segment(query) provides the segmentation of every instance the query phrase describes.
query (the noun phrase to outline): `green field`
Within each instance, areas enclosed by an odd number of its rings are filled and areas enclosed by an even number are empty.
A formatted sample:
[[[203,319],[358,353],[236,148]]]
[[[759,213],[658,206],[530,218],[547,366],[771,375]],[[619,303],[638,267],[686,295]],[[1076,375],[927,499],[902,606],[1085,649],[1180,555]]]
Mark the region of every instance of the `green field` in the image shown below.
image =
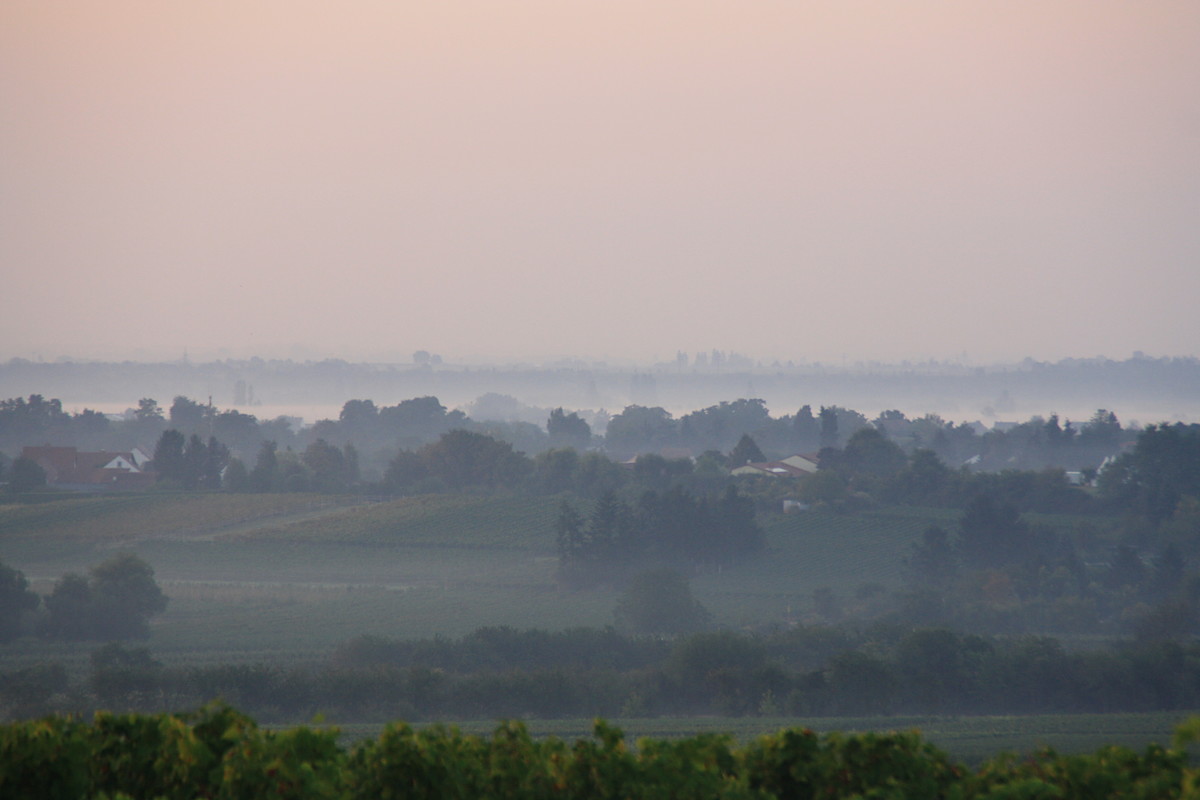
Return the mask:
[[[364,633],[401,638],[462,635],[484,625],[555,628],[611,625],[617,591],[609,586],[579,593],[561,589],[556,582],[553,523],[560,498],[425,496],[382,502],[307,495],[256,495],[182,494],[70,499],[37,505],[0,507],[0,560],[22,570],[43,594],[67,571],[82,571],[120,550],[132,551],[148,561],[171,601],[168,611],[154,620],[150,648],[164,661],[221,660],[309,663],[345,639]],[[942,512],[839,514],[816,512],[766,518],[767,551],[733,568],[694,576],[693,591],[723,625],[759,624],[804,617],[816,588],[830,585],[848,593],[861,584],[896,585],[908,547]],[[25,643],[22,652],[0,655],[7,662],[40,658],[42,645]]]
[[[171,601],[167,611],[153,620],[150,647],[166,663],[224,660],[300,664],[318,662],[336,644],[363,633],[396,638],[464,635],[484,625],[556,628],[611,625],[618,592],[614,587],[569,592],[557,585],[553,523],[561,497],[422,496],[379,502],[350,497],[282,494],[242,495],[188,493],[66,499],[34,505],[0,505],[0,560],[24,572],[36,591],[46,594],[66,571],[83,571],[119,551],[132,551],[150,563]],[[812,620],[812,592],[833,587],[848,610],[869,601],[856,596],[863,586],[896,587],[902,580],[903,562],[912,544],[930,524],[953,525],[955,512],[921,509],[893,509],[849,514],[822,511],[762,517],[767,543],[765,551],[735,566],[692,576],[693,591],[721,625],[738,626]],[[0,648],[0,665],[40,660],[63,646],[26,641],[18,647]]]
[[[364,633],[392,638],[457,637],[484,626],[555,629],[612,624],[616,588],[568,591],[556,584],[553,521],[562,498],[426,496],[379,502],[347,497],[300,495],[151,494],[142,496],[67,499],[34,505],[0,505],[0,560],[26,573],[36,590],[46,595],[64,572],[84,570],[119,551],[133,551],[151,564],[170,602],[167,612],[154,619],[148,647],[166,665],[211,665],[240,662],[320,667],[337,644]],[[849,607],[860,601],[858,588],[875,584],[891,589],[902,581],[904,557],[928,525],[953,526],[955,512],[918,509],[893,509],[846,515],[825,511],[762,517],[767,543],[765,551],[731,568],[692,576],[693,591],[722,626],[812,620],[812,593],[820,587],[833,587]],[[1068,752],[1085,752],[1109,742],[1140,746],[1152,740],[1165,741],[1183,713],[1090,716],[830,719],[743,718],[632,719],[620,721],[631,738],[726,730],[742,740],[787,726],[855,730],[920,729],[933,741],[966,761],[1046,743]],[[0,672],[39,662],[62,662],[76,681],[85,677],[94,643],[61,643],[28,638],[0,647]],[[534,733],[571,738],[589,734],[590,721],[530,721]],[[377,734],[379,726],[346,726],[349,738]],[[462,726],[475,732],[488,732],[491,721]],[[1041,524],[1072,526],[1075,521],[1046,519]]]

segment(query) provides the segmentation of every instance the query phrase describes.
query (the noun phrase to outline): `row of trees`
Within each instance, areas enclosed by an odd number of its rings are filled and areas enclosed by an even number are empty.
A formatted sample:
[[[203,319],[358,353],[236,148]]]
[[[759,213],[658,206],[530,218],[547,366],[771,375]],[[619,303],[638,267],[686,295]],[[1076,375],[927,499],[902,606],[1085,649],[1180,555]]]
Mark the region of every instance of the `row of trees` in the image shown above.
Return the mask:
[[[1200,631],[1200,576],[1196,576],[1193,559],[1186,558],[1178,547],[1170,544],[1149,555],[1130,545],[1106,546],[1096,559],[1085,562],[1070,538],[1025,522],[1003,510],[979,516],[980,507],[973,507],[953,534],[940,526],[927,529],[906,560],[908,588],[894,596],[887,614],[917,624],[944,624],[971,630],[1016,633],[1034,630],[1076,634],[1132,634],[1145,641],[1184,639]],[[995,546],[987,544],[995,536]]]
[[[242,456],[253,453],[263,440],[276,440],[289,446],[298,443],[295,439],[295,420],[283,417],[270,420],[258,420],[255,416],[200,403],[183,396],[177,397],[166,411],[152,398],[143,398],[120,419],[111,419],[108,415],[89,409],[73,413],[64,411],[60,401],[33,394],[28,397],[0,400],[0,451],[19,452],[23,446],[49,443],[61,446],[75,446],[83,450],[127,451],[139,446],[149,453],[165,430],[174,429],[188,437],[196,435],[205,441],[214,436]]]
[[[803,499],[847,506],[860,502],[961,508],[982,494],[1026,512],[1067,513],[1100,510],[1140,516],[1156,526],[1171,519],[1179,508],[1200,495],[1200,424],[1149,425],[1119,454],[1099,469],[1084,470],[1083,477],[1092,479],[1097,492],[1087,492],[1070,482],[1064,469],[982,471],[948,467],[934,451],[922,448],[908,453],[884,431],[874,427],[861,428],[840,448],[823,448],[819,454],[820,474],[798,486]]]
[[[222,484],[222,474],[229,462],[230,456],[229,449],[213,436],[205,442],[195,433],[188,439],[177,429],[169,429],[161,435],[154,449],[153,461],[158,480],[178,485],[185,489],[220,489]]]
[[[365,473],[376,478],[397,448],[414,452],[452,430],[461,429],[492,436],[532,455],[555,448],[602,449],[617,460],[674,449],[692,453],[730,452],[742,436],[750,435],[765,454],[772,457],[843,447],[858,430],[870,427],[884,432],[907,452],[922,448],[934,451],[943,461],[956,466],[971,461],[975,470],[1030,469],[1052,466],[1074,469],[1095,467],[1135,437],[1137,432],[1123,429],[1115,415],[1103,408],[1082,424],[1064,423],[1055,415],[1034,418],[1004,430],[984,430],[976,423],[950,423],[933,414],[913,419],[896,410],[885,411],[873,420],[856,411],[838,406],[802,407],[794,413],[772,417],[762,399],[740,399],[699,409],[676,418],[662,408],[631,405],[609,418],[601,436],[577,413],[554,408],[542,424],[469,418],[462,410],[449,410],[434,396],[406,399],[393,406],[380,406],[368,399],[347,400],[336,420],[322,420],[302,430],[288,417],[266,420],[177,396],[165,412],[153,398],[143,398],[124,420],[114,421],[96,411],[65,412],[58,400],[33,395],[0,401],[0,451],[18,451],[23,445],[48,442],[87,449],[128,450],[136,445],[147,449],[169,428],[205,441],[215,437],[246,463],[266,440],[299,451],[320,439],[339,448],[352,444],[362,454]],[[479,413],[487,413],[486,404],[477,404]]]
[[[869,427],[884,433],[906,451],[929,449],[944,461],[957,466],[969,462],[976,470],[1033,469],[1050,466],[1072,469],[1095,467],[1135,438],[1137,431],[1123,429],[1114,413],[1102,408],[1082,423],[1063,422],[1055,413],[1046,418],[1038,417],[1001,429],[988,430],[977,423],[951,423],[932,413],[912,420],[898,410],[884,411],[871,421],[854,409],[824,405],[816,412],[806,404],[794,414],[772,417],[761,399],[739,399],[695,411],[676,419],[664,409],[630,406],[610,419],[602,442],[606,450],[619,458],[669,447],[684,448],[696,453],[708,450],[729,451],[743,434],[751,436],[767,455],[778,456],[844,447],[856,432]]]
[[[560,577],[570,586],[581,586],[622,575],[635,564],[644,569],[646,564],[707,565],[726,564],[762,549],[765,535],[756,522],[753,502],[739,494],[735,486],[730,486],[721,496],[693,495],[678,487],[662,492],[646,491],[634,505],[620,500],[614,492],[608,492],[597,500],[587,520],[571,503],[562,503],[555,525]]]
[[[112,640],[146,638],[149,634],[149,619],[165,610],[168,600],[154,579],[154,571],[144,560],[123,552],[93,567],[87,575],[68,573],[56,583],[51,593],[43,598],[31,590],[23,573],[0,563],[0,642],[10,641],[25,633],[36,633],[52,638],[71,640]]]
[[[94,653],[87,686],[62,687],[62,674],[52,668],[0,675],[0,700],[7,700],[3,686],[50,684],[49,707],[95,703],[111,708],[159,709],[195,703],[216,696],[276,719],[293,719],[323,712],[335,719],[372,720],[473,719],[533,715],[538,717],[641,716],[690,714],[827,716],[877,714],[952,714],[1091,713],[1190,709],[1200,702],[1200,645],[1116,646],[1109,650],[1071,651],[1048,637],[1002,638],[960,634],[946,629],[881,629],[856,633],[816,627],[762,635],[712,631],[666,640],[635,640],[610,632],[579,630],[556,634],[495,629],[479,631],[459,641],[396,643],[376,639],[369,648],[353,643],[339,651],[338,660],[317,669],[289,669],[266,665],[165,666],[144,649],[110,645]],[[540,648],[549,638],[562,646],[533,664],[521,653],[521,643]]]

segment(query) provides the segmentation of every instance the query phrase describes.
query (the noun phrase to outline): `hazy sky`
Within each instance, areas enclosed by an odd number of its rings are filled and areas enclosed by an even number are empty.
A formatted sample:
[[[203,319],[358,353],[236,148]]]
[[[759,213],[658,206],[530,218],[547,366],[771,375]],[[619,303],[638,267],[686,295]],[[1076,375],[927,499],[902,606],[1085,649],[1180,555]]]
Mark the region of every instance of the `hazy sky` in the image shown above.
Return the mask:
[[[715,348],[795,361],[969,357],[971,361],[1200,353],[1200,3],[1151,1],[675,2],[399,2],[2,0],[0,17],[0,356],[108,358],[278,356],[406,359],[419,348],[454,358],[542,358],[558,354],[644,360]]]

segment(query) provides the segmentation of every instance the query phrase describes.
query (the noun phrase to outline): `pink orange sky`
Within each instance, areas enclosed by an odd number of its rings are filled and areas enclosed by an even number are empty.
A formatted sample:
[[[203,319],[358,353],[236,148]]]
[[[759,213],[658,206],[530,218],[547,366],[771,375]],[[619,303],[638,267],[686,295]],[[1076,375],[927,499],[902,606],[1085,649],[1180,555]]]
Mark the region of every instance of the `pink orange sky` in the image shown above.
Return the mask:
[[[141,358],[274,356],[404,360],[420,348],[457,360],[541,359],[561,355],[644,361],[715,348],[794,362],[966,358],[974,362],[1072,356],[1200,353],[1200,3],[1181,2],[561,2],[169,2],[6,0],[0,6],[0,358]]]

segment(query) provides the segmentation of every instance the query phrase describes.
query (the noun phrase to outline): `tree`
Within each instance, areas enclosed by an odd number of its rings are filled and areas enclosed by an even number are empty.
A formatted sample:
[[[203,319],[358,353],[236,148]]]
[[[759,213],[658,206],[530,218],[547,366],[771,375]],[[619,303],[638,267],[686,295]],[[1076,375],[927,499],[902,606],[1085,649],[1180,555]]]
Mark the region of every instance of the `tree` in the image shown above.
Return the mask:
[[[950,541],[948,532],[940,527],[932,526],[924,531],[921,542],[912,544],[912,551],[905,564],[908,579],[914,588],[928,588],[943,591],[949,588],[957,574],[958,560]]]
[[[45,601],[48,612],[47,631],[52,637],[72,640],[87,639],[109,640],[148,637],[149,618],[165,610],[168,600],[154,580],[152,567],[133,554],[123,553],[109,559],[93,568],[88,578],[72,572],[62,577]]]
[[[164,669],[162,663],[152,658],[148,649],[143,647],[127,648],[116,642],[111,642],[92,652],[90,682],[92,690],[101,702],[111,705],[127,701],[131,694],[146,691],[156,686]]]
[[[226,467],[223,484],[225,489],[232,492],[247,492],[250,488],[250,481],[249,474],[243,462],[237,458],[230,458]]]
[[[821,444],[820,431],[821,427],[812,413],[811,406],[806,404],[799,409],[792,419],[792,431],[796,448],[802,451],[815,450],[819,448]]]
[[[0,642],[8,642],[20,636],[22,615],[26,612],[35,610],[40,602],[39,596],[28,589],[28,583],[23,573],[0,562]]]
[[[554,524],[559,563],[560,578],[569,585],[577,586],[587,581],[589,569],[587,549],[587,538],[584,519],[573,506],[563,500]]]
[[[1086,424],[1082,426],[1078,439],[1080,446],[1091,451],[1088,455],[1102,457],[1115,452],[1120,445],[1122,428],[1115,414],[1105,409],[1098,409]]]
[[[185,489],[195,489],[199,487],[205,473],[208,459],[208,449],[198,434],[192,434],[188,439],[183,451],[183,467],[182,482]]]
[[[0,430],[20,440],[29,441],[52,439],[68,433],[71,420],[70,416],[62,411],[61,401],[57,399],[47,399],[38,394],[31,394],[27,400],[21,397],[0,401]]]
[[[9,490],[14,493],[21,493],[28,492],[46,485],[47,479],[45,471],[32,459],[22,456],[14,460],[9,470]]]
[[[748,463],[766,462],[766,458],[756,443],[749,435],[744,433],[730,453],[727,462],[731,468],[741,467]]]
[[[186,443],[186,437],[178,430],[173,428],[167,430],[162,433],[155,447],[153,457],[154,467],[161,481],[172,481],[184,485],[188,466],[184,454]]]
[[[607,491],[597,500],[586,523],[572,507],[564,503],[555,524],[556,537],[559,544],[559,576],[567,583],[579,586],[618,576],[632,562],[649,552],[656,557],[663,555],[663,545],[668,542],[676,547],[667,549],[667,557],[680,558],[688,543],[671,536],[671,520],[665,520],[645,507],[650,504],[657,511],[661,501],[655,492],[646,492],[636,513],[612,491]]]
[[[763,678],[770,682],[773,668],[768,666],[765,648],[758,639],[728,631],[714,631],[693,634],[679,639],[675,642],[665,664],[665,672],[677,683],[681,695],[695,703],[711,698],[716,700],[720,710],[727,714],[742,714],[752,710],[763,697],[764,691]]]
[[[605,433],[605,441],[609,450],[621,457],[627,457],[636,453],[653,452],[674,443],[677,426],[670,413],[660,407],[645,407],[637,405],[627,406],[620,414],[611,417]]]
[[[952,489],[953,475],[932,449],[916,449],[905,467],[893,476],[887,485],[887,495],[890,500],[903,504],[934,506],[939,505],[947,500]]]
[[[222,472],[230,458],[229,450],[214,437],[210,436],[207,445],[196,433],[187,438],[179,430],[172,428],[163,432],[159,438],[154,451],[154,466],[160,480],[171,482],[189,490],[199,488],[220,489]]]
[[[907,464],[907,457],[901,448],[887,437],[885,433],[873,427],[864,427],[853,433],[849,438],[843,451],[842,464],[850,473],[878,477],[893,476]]]
[[[169,421],[172,427],[183,430],[196,431],[202,426],[208,407],[181,395],[175,397],[169,411]]]
[[[1150,426],[1140,434],[1133,452],[1121,455],[1100,473],[1098,480],[1101,492],[1111,503],[1145,515],[1156,525],[1171,517],[1182,496],[1200,495],[1200,425],[1177,424]]]
[[[372,400],[353,399],[345,402],[339,416],[339,422],[351,429],[370,429],[378,421],[378,410]]]
[[[50,637],[72,640],[90,638],[93,626],[92,621],[93,613],[91,588],[87,578],[77,573],[67,573],[56,583],[51,594],[45,598],[45,605],[48,612],[46,627]]]
[[[252,490],[260,492],[272,491],[276,486],[278,478],[278,468],[277,445],[274,440],[267,440],[262,443],[256,458],[256,462],[249,475],[249,484]]]
[[[90,586],[93,611],[94,638],[106,639],[145,638],[149,635],[149,618],[165,610],[168,600],[154,579],[154,570],[144,561],[129,552],[113,556],[90,570]]]
[[[214,437],[210,436],[206,445],[200,480],[201,487],[208,489],[219,489],[222,484],[222,474],[228,465],[231,457],[229,449]]]
[[[548,450],[538,454],[534,462],[535,482],[538,490],[546,494],[555,494],[570,490],[575,487],[575,479],[580,459],[576,450],[572,448],[561,448]]]
[[[161,409],[154,398],[141,398],[138,403],[138,407],[134,413],[135,419],[140,422],[158,422],[163,420],[163,414]]]
[[[708,611],[694,598],[687,580],[678,572],[668,569],[641,572],[633,578],[629,586],[619,599],[614,614],[618,627],[637,633],[650,634],[676,634],[694,632],[707,626],[711,617]]]
[[[342,447],[343,461],[343,472],[345,479],[349,485],[359,484],[361,478],[360,463],[358,451],[352,444],[347,443]]]
[[[568,502],[563,501],[560,505],[555,525],[556,542],[560,560],[565,561],[575,560],[580,553],[584,540],[584,520],[577,510]]]
[[[591,439],[591,429],[587,422],[580,417],[576,412],[567,413],[560,407],[552,411],[547,421],[547,432],[552,447],[572,447],[581,451],[587,447]]]
[[[678,480],[685,478],[693,472],[693,465],[690,459],[683,458],[677,459],[667,459],[660,455],[652,453],[647,453],[638,456],[635,461],[633,471],[635,482],[640,486],[654,490],[665,490]]]
[[[379,423],[387,432],[404,446],[412,448],[465,423],[467,417],[460,411],[448,411],[434,395],[404,400],[395,406],[379,408]]]
[[[836,407],[828,407],[821,406],[819,414],[819,444],[822,449],[837,447],[839,440],[839,424]]]
[[[301,458],[312,474],[314,490],[326,492],[340,492],[345,490],[348,485],[347,467],[344,452],[322,439],[318,439],[305,449]]]
[[[724,562],[761,550],[765,545],[765,535],[755,518],[754,502],[751,498],[741,495],[735,485],[728,485],[718,502],[711,505],[711,517],[701,529],[707,529],[706,553],[700,554],[703,559]]]
[[[581,456],[576,471],[576,491],[588,497],[597,498],[609,491],[615,491],[628,481],[628,472],[601,453],[589,452]]]
[[[837,711],[842,714],[880,714],[890,712],[897,687],[896,675],[890,664],[879,657],[855,650],[850,650],[840,654],[831,661],[828,671],[828,685],[833,694]]]
[[[472,486],[516,486],[531,469],[531,463],[523,454],[515,453],[511,445],[481,434],[459,429],[443,434],[437,442],[423,447],[418,453],[429,475],[439,479],[449,488],[462,488]]]
[[[927,713],[941,713],[970,699],[970,695],[975,686],[979,662],[992,654],[992,648],[985,640],[974,636],[963,637],[946,629],[915,630],[898,643],[896,650],[896,671],[905,692],[917,703],[920,710]]]
[[[213,418],[212,433],[224,443],[234,450],[245,453],[255,451],[264,437],[264,432],[255,416],[241,413],[235,410],[228,410],[218,414]]]
[[[626,561],[632,555],[634,532],[630,509],[619,500],[614,492],[607,492],[598,499],[594,507],[587,526],[586,538],[588,558],[598,564],[611,565]]]
[[[698,450],[715,449],[723,451],[733,448],[742,434],[750,432],[766,432],[772,421],[763,399],[743,399],[730,402],[723,402],[687,414],[680,419],[679,428],[680,445]]]
[[[1021,519],[1013,504],[996,502],[990,495],[982,494],[974,498],[966,509],[959,523],[959,547],[963,560],[976,567],[993,567],[1004,566],[1023,560],[1031,554],[1033,538],[1030,528]]]
[[[847,490],[845,478],[838,472],[832,469],[823,469],[803,477],[798,488],[798,495],[804,502],[812,504],[818,503],[833,504],[837,503],[845,498]]]
[[[298,455],[289,448],[278,457],[277,482],[277,488],[286,492],[308,492],[311,488],[311,472],[299,455]]]
[[[109,432],[111,426],[108,417],[103,413],[86,408],[72,417],[71,426],[81,437],[102,436]]]
[[[391,491],[404,491],[414,488],[428,477],[425,465],[417,453],[402,449],[389,462],[384,474],[383,482]]]

